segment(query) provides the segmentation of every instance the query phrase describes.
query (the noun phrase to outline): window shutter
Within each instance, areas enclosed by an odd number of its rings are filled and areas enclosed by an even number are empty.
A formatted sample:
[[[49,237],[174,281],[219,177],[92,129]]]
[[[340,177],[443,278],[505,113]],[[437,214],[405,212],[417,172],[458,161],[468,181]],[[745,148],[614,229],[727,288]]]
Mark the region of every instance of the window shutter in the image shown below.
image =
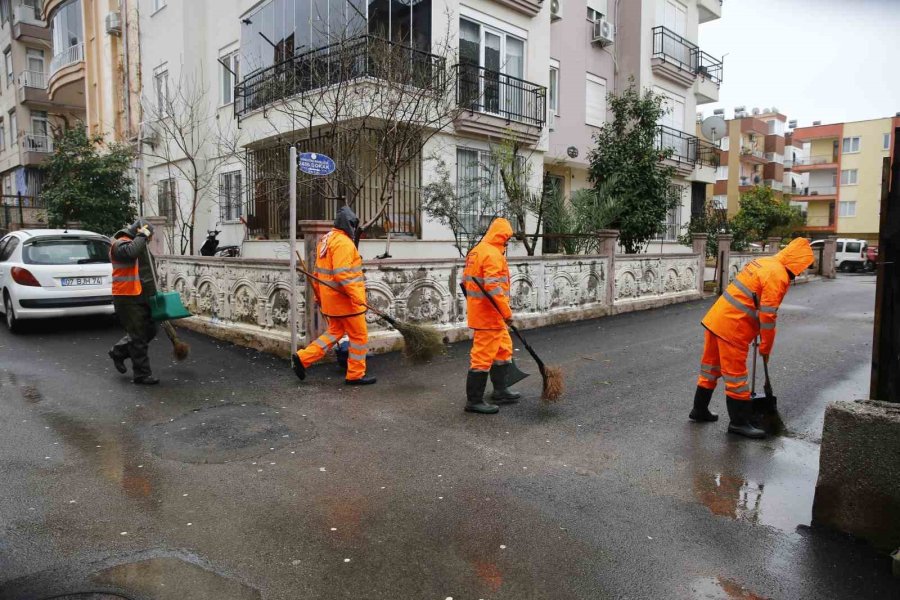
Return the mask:
[[[606,82],[601,78],[588,74],[586,81],[586,105],[585,120],[586,124],[601,128],[606,122]]]

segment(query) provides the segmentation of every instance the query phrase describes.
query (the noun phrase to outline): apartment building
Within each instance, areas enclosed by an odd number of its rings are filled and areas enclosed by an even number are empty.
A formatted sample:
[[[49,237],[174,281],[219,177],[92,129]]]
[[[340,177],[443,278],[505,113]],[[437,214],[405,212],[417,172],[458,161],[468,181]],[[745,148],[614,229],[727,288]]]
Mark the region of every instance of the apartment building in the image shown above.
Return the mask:
[[[787,117],[774,109],[764,109],[754,108],[749,111],[743,106],[735,108],[734,118],[726,121],[725,136],[718,142],[720,162],[716,172],[715,183],[708,188],[715,206],[733,217],[738,211],[741,194],[761,184],[773,189],[778,198],[784,193],[801,194],[803,178],[792,173],[795,161],[802,161],[804,154],[803,145],[787,131]],[[717,110],[718,117],[724,115],[724,110]]]
[[[878,244],[883,158],[892,156],[894,142],[893,133],[900,124],[900,113],[897,117],[829,124],[814,122],[812,126],[796,128],[793,136],[808,146],[808,156],[794,163],[794,170],[808,175],[808,188],[792,200],[806,202],[807,223],[806,232],[813,237],[823,237],[829,235],[863,239],[874,245]]]

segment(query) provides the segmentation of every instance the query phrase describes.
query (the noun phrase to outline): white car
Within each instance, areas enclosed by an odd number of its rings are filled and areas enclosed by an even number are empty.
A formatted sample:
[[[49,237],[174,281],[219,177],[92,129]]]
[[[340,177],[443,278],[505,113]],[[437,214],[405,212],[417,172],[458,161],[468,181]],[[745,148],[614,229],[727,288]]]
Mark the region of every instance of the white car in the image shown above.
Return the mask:
[[[38,229],[14,231],[0,239],[0,307],[8,327],[13,332],[18,330],[22,320],[58,317],[73,317],[89,315],[110,315],[114,313],[111,288],[112,268],[109,257],[110,239],[105,236],[87,231]]]
[[[835,254],[835,266],[837,270],[854,272],[864,270],[869,260],[867,252],[868,248],[866,240],[843,238],[836,239]],[[811,246],[816,253],[824,244],[824,240],[811,241]]]

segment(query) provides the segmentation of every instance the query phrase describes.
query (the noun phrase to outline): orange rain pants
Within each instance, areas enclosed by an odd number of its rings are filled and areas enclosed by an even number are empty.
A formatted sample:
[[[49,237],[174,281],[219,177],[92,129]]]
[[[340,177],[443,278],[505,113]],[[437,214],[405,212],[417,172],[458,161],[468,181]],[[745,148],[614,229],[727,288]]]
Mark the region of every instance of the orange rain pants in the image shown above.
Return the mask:
[[[725,380],[726,395],[736,400],[747,401],[751,399],[748,379],[747,360],[749,347],[745,346],[741,347],[730,343],[716,336],[708,330],[705,330],[705,342],[697,385],[706,389],[714,390],[719,376]]]
[[[349,338],[349,352],[346,377],[347,380],[357,380],[362,378],[366,373],[367,337],[367,325],[364,314],[341,317],[328,317],[328,328],[322,335],[306,347],[297,353],[304,366],[308,367],[325,356],[329,349],[335,344],[346,334]]]
[[[489,372],[493,365],[508,364],[512,362],[513,350],[513,345],[508,329],[474,329],[474,336],[470,359],[470,370],[478,372]]]

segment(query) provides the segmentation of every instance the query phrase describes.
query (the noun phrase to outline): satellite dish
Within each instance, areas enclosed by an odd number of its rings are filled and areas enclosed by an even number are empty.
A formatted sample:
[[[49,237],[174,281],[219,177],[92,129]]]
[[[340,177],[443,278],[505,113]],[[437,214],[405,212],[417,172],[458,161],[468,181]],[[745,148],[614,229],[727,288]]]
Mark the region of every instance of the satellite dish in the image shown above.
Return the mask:
[[[711,116],[702,121],[701,128],[701,132],[704,137],[714,143],[718,143],[726,134],[726,122],[721,116]]]

